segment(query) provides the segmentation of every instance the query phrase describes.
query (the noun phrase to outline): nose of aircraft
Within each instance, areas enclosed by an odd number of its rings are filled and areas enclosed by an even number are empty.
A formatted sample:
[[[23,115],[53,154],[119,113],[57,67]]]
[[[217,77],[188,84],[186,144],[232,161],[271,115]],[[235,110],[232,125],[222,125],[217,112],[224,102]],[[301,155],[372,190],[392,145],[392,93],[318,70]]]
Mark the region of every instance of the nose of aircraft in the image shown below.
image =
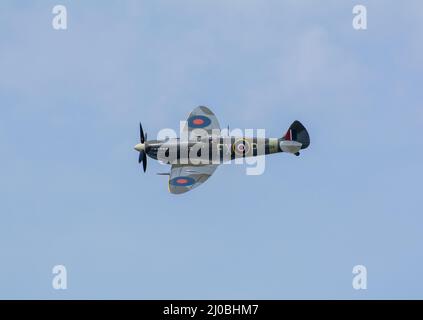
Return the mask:
[[[140,152],[144,150],[145,150],[145,145],[141,143],[140,143],[136,145],[135,144],[134,149],[139,152]]]

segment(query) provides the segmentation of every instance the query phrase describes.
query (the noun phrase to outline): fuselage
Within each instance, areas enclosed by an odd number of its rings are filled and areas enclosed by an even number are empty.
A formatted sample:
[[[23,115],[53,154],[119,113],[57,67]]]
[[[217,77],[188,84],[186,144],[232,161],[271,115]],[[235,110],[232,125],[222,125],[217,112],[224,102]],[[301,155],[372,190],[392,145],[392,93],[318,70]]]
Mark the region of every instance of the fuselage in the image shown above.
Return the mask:
[[[280,152],[284,152],[284,142],[282,138],[239,137],[231,136],[214,136],[205,138],[198,137],[196,141],[190,140],[171,139],[165,140],[154,140],[146,141],[145,144],[138,147],[144,149],[147,155],[152,158],[167,164],[185,164],[189,163],[198,164],[217,164],[232,160],[239,158],[251,157],[276,153]],[[295,152],[301,148],[301,144],[297,150],[295,147]]]

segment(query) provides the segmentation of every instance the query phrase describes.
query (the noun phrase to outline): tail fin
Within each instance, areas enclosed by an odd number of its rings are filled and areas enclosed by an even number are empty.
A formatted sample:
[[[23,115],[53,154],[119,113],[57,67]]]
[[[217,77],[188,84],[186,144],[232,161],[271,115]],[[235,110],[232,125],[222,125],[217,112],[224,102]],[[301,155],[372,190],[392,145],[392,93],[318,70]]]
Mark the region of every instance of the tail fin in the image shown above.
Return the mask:
[[[298,121],[294,121],[289,128],[287,132],[283,138],[283,140],[290,141],[296,141],[302,144],[301,149],[303,149],[307,148],[310,144],[310,138],[308,133],[305,127]]]

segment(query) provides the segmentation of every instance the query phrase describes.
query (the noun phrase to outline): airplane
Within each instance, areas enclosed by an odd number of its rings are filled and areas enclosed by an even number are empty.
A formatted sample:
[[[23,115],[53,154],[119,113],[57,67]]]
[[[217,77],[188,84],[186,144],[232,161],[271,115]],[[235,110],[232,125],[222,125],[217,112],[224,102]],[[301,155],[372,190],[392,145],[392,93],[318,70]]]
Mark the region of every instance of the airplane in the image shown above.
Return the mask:
[[[284,152],[299,156],[302,149],[306,149],[310,144],[310,137],[304,126],[298,121],[293,122],[284,136],[280,138],[248,137],[229,136],[229,127],[227,136],[222,135],[219,123],[214,113],[208,107],[199,106],[190,113],[183,129],[187,134],[186,139],[176,138],[168,138],[164,140],[147,140],[147,134],[144,134],[143,128],[140,122],[140,142],[133,147],[139,154],[138,162],[143,165],[143,171],[146,172],[147,162],[147,156],[163,163],[171,165],[170,173],[157,173],[161,175],[168,175],[168,189],[171,194],[182,194],[199,186],[209,178],[220,164],[239,158],[251,157]]]

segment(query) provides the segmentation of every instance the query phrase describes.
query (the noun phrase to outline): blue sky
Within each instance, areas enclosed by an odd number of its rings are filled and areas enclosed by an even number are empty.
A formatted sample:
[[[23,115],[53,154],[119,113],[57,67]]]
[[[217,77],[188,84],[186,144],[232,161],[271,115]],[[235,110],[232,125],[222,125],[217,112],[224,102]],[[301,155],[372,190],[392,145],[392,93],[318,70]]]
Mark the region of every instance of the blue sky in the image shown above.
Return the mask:
[[[422,139],[423,4],[419,1],[258,1],[247,0],[215,1],[1,1],[0,6],[0,263],[0,298],[71,299],[75,298],[160,299],[315,299],[423,298],[422,210],[420,205],[423,156]],[[151,138],[162,128],[175,128],[197,105],[207,105],[215,112],[223,128],[228,124],[234,128],[265,128],[269,136],[281,137],[293,120],[301,120],[310,132],[312,144],[299,158],[283,154],[268,156],[263,176],[246,176],[244,166],[221,166],[204,186],[182,196],[168,194],[166,177],[154,175],[167,169],[150,160],[147,174],[143,174],[132,146],[138,141],[138,121],[142,121]],[[352,28],[352,7],[359,3],[368,6],[368,31],[357,31]],[[68,31],[53,31],[51,9],[57,4],[67,5]],[[64,264],[68,272],[68,290],[58,292],[51,287],[53,265]],[[368,290],[356,291],[351,287],[353,265],[364,264],[368,271]]]

